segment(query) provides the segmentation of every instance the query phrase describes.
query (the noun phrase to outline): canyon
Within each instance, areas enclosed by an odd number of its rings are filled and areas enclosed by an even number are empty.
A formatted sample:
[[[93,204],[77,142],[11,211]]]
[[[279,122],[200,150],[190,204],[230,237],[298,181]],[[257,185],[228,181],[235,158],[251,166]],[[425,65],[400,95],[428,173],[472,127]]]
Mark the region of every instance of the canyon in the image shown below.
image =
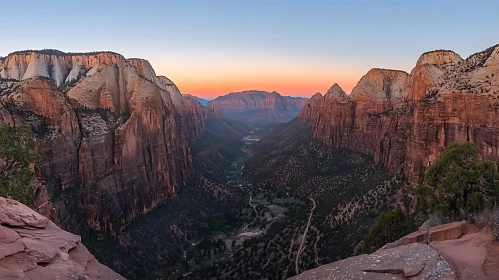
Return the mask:
[[[306,98],[283,96],[276,92],[271,92],[252,90],[238,92],[233,92],[226,95],[220,96],[208,102],[209,107],[218,108],[223,114],[225,119],[236,121],[255,126],[261,126],[273,123],[280,123],[287,122],[296,117],[301,109],[305,104],[307,100]]]
[[[114,52],[68,53],[52,50],[14,52],[0,59],[0,122],[14,127],[29,126],[34,133],[39,158],[33,166],[36,178],[33,182],[34,210],[51,220],[42,230],[60,231],[57,226],[72,233],[81,235],[90,251],[102,262],[129,279],[170,277],[174,279],[198,279],[207,276],[224,279],[284,279],[313,268],[320,267],[297,278],[303,279],[329,268],[319,266],[359,254],[360,242],[380,212],[392,210],[396,205],[414,209],[414,186],[422,182],[427,167],[434,162],[451,142],[474,141],[481,159],[499,160],[499,46],[497,45],[464,59],[452,51],[438,50],[422,54],[411,72],[374,68],[364,75],[349,95],[336,83],[324,95],[317,93],[309,99],[282,96],[278,93],[252,90],[220,96],[204,106],[193,96],[183,94],[169,78],[157,75],[148,61],[136,58],[128,59]],[[409,253],[431,255],[437,261],[442,261],[429,246],[410,245],[387,252],[391,254],[409,247]],[[80,238],[64,234],[75,248],[79,246]],[[358,259],[376,258],[387,251]],[[86,272],[79,265],[75,265],[83,276]]]

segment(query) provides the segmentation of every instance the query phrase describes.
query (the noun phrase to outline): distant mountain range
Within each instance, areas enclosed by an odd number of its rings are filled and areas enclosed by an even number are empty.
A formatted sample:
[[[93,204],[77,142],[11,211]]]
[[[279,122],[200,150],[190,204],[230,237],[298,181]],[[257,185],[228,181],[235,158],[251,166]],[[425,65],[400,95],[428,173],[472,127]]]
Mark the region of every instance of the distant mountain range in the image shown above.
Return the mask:
[[[208,106],[218,108],[226,119],[232,120],[252,125],[260,126],[272,123],[280,123],[287,122],[296,117],[308,99],[300,97],[283,96],[276,92],[271,92],[252,90],[238,92],[233,92],[223,96],[220,96],[215,99],[208,102]]]

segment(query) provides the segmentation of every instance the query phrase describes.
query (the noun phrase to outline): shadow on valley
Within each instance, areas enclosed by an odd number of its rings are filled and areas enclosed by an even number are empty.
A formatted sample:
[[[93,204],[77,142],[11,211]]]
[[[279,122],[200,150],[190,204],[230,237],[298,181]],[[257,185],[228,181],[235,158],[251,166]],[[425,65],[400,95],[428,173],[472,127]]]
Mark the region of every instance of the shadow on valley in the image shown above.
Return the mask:
[[[93,238],[85,241],[99,260],[130,279],[285,279],[305,270],[343,258],[361,253],[362,239],[380,212],[394,209],[398,206],[409,208],[411,203],[407,195],[411,190],[400,174],[394,174],[374,163],[372,156],[332,149],[312,139],[311,128],[296,119],[288,123],[263,127],[252,131],[241,125],[220,120],[208,120],[203,138],[191,144],[194,165],[197,175],[180,190],[175,198],[158,207],[128,227],[116,237],[94,234]],[[303,237],[312,209],[312,214],[305,238]],[[312,201],[316,202],[316,208],[312,207]]]

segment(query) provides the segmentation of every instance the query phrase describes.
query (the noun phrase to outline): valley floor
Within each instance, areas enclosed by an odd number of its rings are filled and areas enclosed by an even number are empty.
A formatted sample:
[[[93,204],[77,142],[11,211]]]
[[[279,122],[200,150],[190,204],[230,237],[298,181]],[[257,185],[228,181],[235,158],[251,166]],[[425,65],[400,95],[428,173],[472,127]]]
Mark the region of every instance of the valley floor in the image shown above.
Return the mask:
[[[397,205],[408,207],[411,202],[403,199],[411,189],[399,174],[392,174],[374,163],[372,158],[365,155],[332,149],[311,139],[310,129],[294,121],[276,127],[260,141],[242,142],[244,135],[233,136],[230,140],[217,138],[219,126],[215,124],[207,127],[206,138],[193,146],[194,164],[199,174],[181,190],[176,197],[151,212],[129,227],[117,237],[101,236],[85,241],[101,261],[130,279],[285,279],[311,268],[360,253],[361,240],[380,212],[393,209]],[[222,145],[213,146],[223,140]]]

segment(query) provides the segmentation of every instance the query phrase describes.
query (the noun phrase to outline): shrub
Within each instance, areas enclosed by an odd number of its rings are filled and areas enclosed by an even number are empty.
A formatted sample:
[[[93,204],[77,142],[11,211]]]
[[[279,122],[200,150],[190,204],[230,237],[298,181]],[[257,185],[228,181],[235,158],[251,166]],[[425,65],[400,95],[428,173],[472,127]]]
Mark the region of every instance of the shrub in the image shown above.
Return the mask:
[[[0,196],[9,197],[28,205],[32,204],[34,196],[32,187],[30,185],[34,175],[32,170],[29,167],[30,163],[34,162],[36,158],[34,138],[30,129],[26,127],[15,128],[5,125],[0,125]]]
[[[499,175],[495,163],[487,160],[481,161],[478,158],[478,153],[473,143],[467,142],[462,144],[455,143],[451,143],[447,149],[437,161],[429,167],[426,173],[424,184],[419,186],[417,191],[421,204],[421,209],[427,214],[437,211],[448,217],[462,217],[461,213],[476,213],[486,208],[491,208],[497,201],[499,186]]]
[[[482,227],[488,227],[490,230],[494,239],[495,242],[499,241],[499,209],[494,209],[496,210],[486,210],[480,213],[475,215],[474,220],[474,222],[477,226]]]
[[[413,215],[407,215],[399,208],[394,211],[381,213],[378,217],[376,224],[372,226],[364,238],[364,243],[362,249],[362,253],[371,253],[386,244],[394,241],[416,230]]]

